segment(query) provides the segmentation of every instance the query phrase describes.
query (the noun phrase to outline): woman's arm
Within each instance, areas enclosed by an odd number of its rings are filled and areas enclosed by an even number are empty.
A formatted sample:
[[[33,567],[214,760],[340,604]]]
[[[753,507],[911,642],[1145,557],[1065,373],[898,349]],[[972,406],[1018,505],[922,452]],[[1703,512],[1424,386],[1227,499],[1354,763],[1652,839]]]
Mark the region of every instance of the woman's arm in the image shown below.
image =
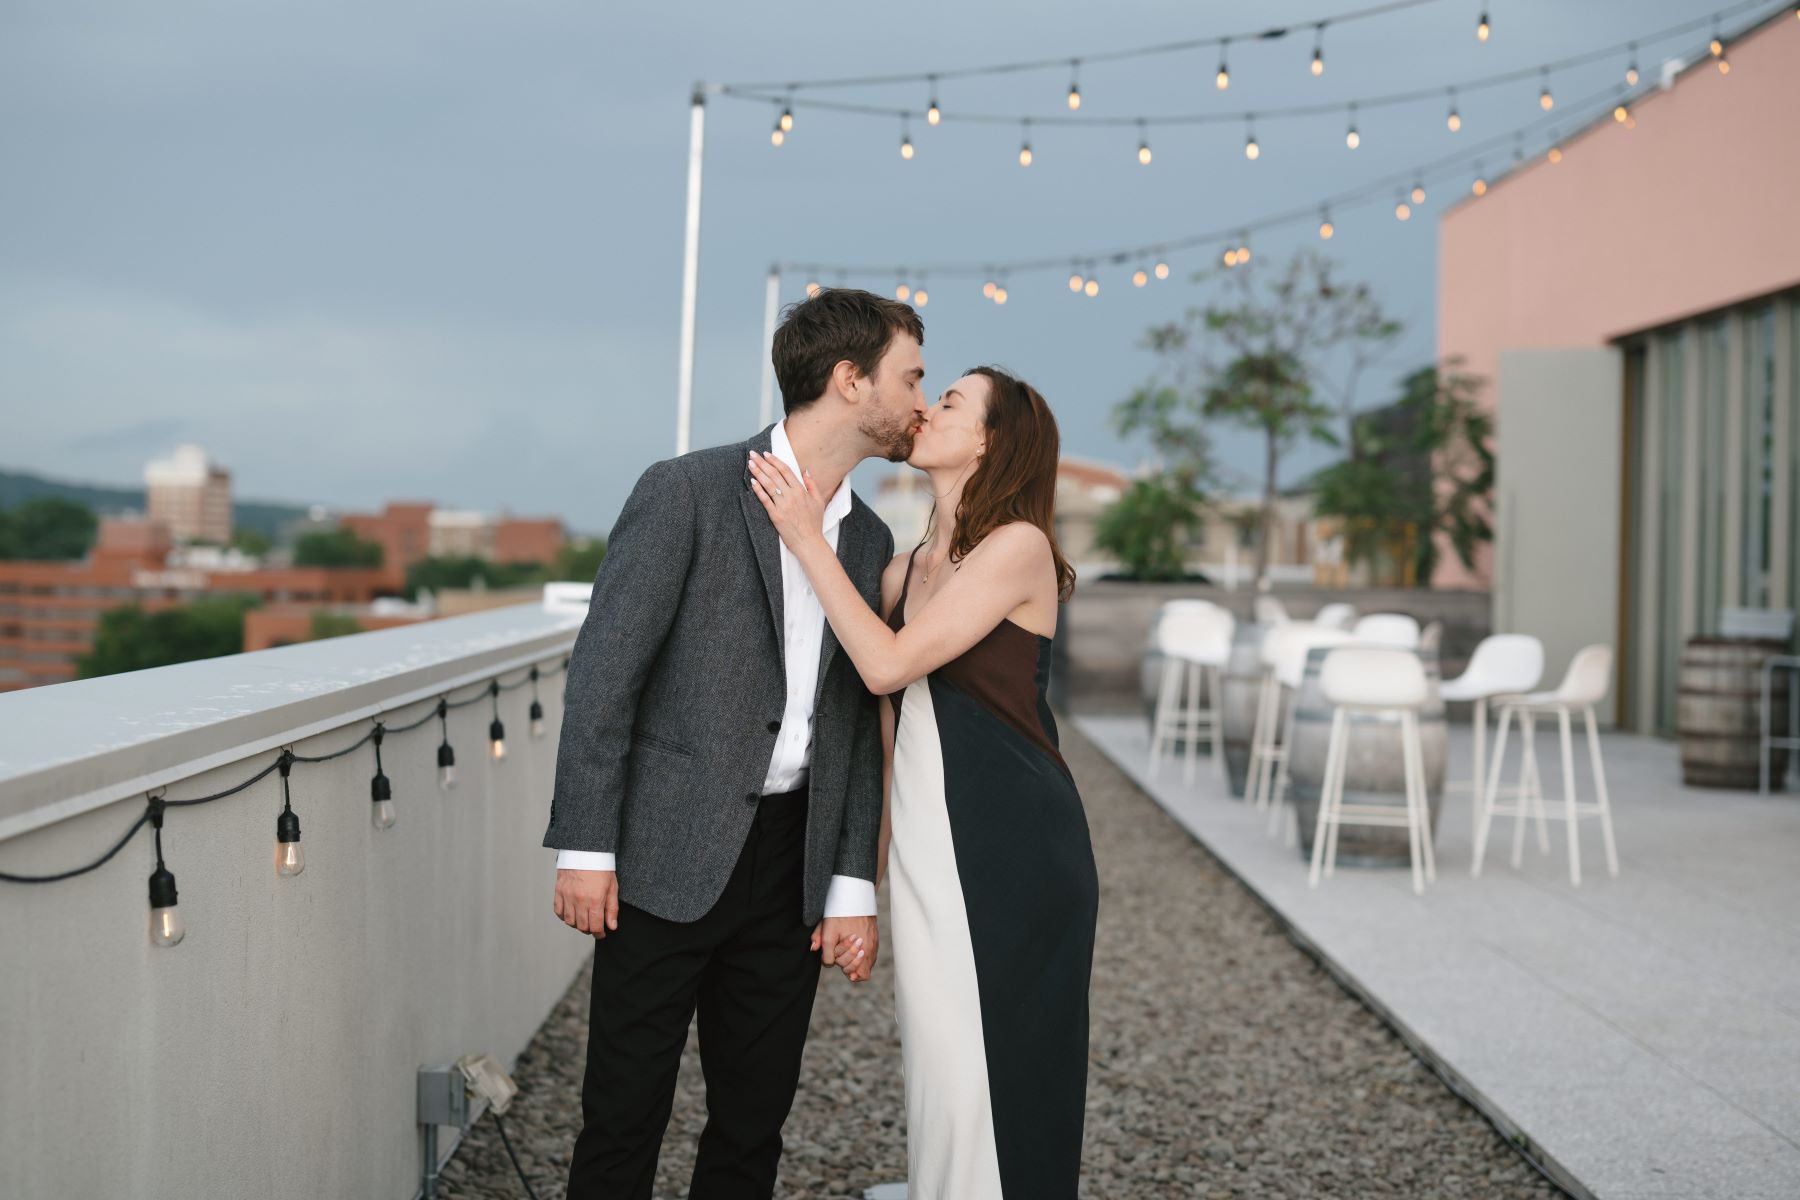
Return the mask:
[[[773,455],[752,459],[753,486],[780,534],[805,571],[836,635],[869,690],[881,697],[896,691],[965,652],[1032,596],[1053,564],[1047,537],[1030,523],[1016,522],[996,528],[961,562],[939,592],[896,634],[863,599],[822,534],[823,503],[809,477],[803,484]]]
[[[885,876],[891,832],[890,807],[894,747],[896,724],[892,704],[887,697],[882,696],[877,698],[881,706],[882,738],[882,805],[879,830],[877,869],[875,884],[879,888]]]

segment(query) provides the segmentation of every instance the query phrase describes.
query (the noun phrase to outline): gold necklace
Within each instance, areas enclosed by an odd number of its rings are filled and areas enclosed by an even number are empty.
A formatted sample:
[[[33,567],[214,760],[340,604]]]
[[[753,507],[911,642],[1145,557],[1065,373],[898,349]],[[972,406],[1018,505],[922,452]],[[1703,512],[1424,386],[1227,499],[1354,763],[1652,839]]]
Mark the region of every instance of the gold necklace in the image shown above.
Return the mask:
[[[931,571],[937,568],[927,565],[922,572],[921,578],[922,582],[928,582]],[[944,558],[941,559],[937,565],[941,567],[945,559],[947,559],[949,551],[946,550]]]

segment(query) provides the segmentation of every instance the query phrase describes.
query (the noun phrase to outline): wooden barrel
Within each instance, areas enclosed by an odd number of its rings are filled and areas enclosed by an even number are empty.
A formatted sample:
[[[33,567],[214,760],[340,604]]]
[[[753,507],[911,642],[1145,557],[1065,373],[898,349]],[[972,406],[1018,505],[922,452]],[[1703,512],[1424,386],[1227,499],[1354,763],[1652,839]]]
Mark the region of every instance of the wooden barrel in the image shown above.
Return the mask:
[[[1769,656],[1785,652],[1781,642],[1696,636],[1688,641],[1680,661],[1677,701],[1677,726],[1684,784],[1695,787],[1757,789],[1760,781],[1759,760],[1762,720],[1761,697],[1761,667]],[[1786,682],[1779,679],[1771,697],[1771,729],[1776,737],[1786,736],[1789,720]],[[1787,766],[1787,749],[1775,748],[1771,750],[1770,780],[1783,780]]]
[[[1295,712],[1293,743],[1289,748],[1289,797],[1298,817],[1301,857],[1310,860],[1334,709],[1324,698],[1319,677],[1328,646],[1310,650]],[[1367,715],[1349,715],[1343,803],[1390,804],[1403,809],[1405,792],[1399,719]],[[1419,653],[1427,677],[1428,697],[1418,716],[1431,830],[1434,834],[1441,805],[1446,767],[1448,732],[1437,655],[1428,650]],[[1341,866],[1405,867],[1411,862],[1406,827],[1343,825],[1339,830],[1337,863]]]
[[[1221,681],[1223,716],[1222,733],[1229,787],[1233,797],[1243,798],[1246,790],[1251,746],[1261,678],[1260,649],[1267,627],[1240,621],[1235,628],[1231,655]]]

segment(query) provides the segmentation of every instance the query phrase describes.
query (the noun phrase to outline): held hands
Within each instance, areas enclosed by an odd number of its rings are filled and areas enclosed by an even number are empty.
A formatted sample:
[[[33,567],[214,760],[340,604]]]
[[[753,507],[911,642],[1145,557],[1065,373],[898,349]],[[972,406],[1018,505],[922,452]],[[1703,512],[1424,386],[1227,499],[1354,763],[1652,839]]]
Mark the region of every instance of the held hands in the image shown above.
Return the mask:
[[[565,923],[581,932],[604,939],[609,931],[617,930],[619,905],[616,872],[559,869],[557,873],[553,906],[556,915]]]
[[[870,980],[877,955],[879,939],[876,918],[871,916],[825,918],[813,931],[811,948],[816,951],[822,950],[822,966],[838,966],[852,984]]]
[[[774,455],[751,451],[749,461],[753,489],[762,502],[782,540],[796,553],[811,540],[823,538],[824,499],[820,495],[809,471],[800,479]]]

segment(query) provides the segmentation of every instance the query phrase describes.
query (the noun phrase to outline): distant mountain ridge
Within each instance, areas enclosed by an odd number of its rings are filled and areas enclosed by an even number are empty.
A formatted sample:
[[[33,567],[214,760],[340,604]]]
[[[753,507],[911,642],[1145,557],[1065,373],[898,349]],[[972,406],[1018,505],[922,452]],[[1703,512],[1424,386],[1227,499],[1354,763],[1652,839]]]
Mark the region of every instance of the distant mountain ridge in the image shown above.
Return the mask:
[[[146,506],[145,490],[141,487],[132,488],[107,485],[63,482],[29,472],[0,469],[0,509],[6,509],[30,499],[45,496],[56,496],[87,506],[98,514],[107,515],[127,510],[144,511]],[[282,526],[307,514],[310,506],[269,502],[233,500],[233,527],[253,529],[275,541]]]

